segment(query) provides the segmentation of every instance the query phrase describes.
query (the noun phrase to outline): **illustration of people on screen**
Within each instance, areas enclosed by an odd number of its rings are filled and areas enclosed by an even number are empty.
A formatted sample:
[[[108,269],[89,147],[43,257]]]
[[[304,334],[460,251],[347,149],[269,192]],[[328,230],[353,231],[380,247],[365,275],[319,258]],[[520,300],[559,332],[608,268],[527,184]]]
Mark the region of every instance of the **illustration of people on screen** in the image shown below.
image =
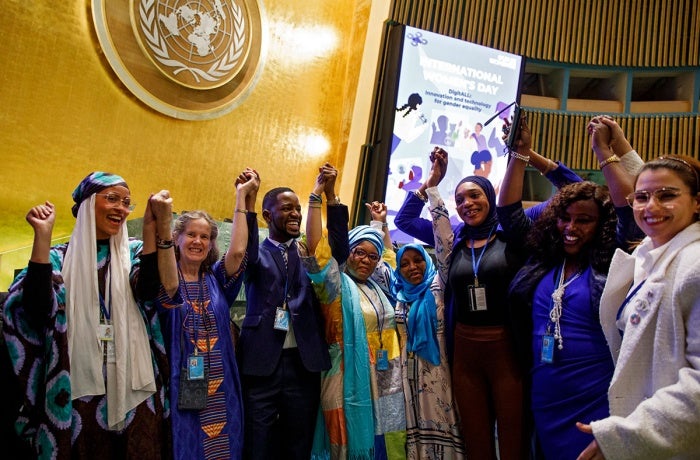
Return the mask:
[[[483,123],[477,122],[474,127],[474,132],[469,132],[467,129],[467,133],[470,139],[472,139],[476,144],[476,151],[488,150],[487,142],[485,137],[482,133],[483,127]]]
[[[445,115],[439,115],[437,120],[432,123],[432,134],[430,143],[434,145],[446,145],[446,139],[448,135],[448,128],[449,118]]]
[[[422,97],[417,93],[410,94],[406,103],[400,107],[396,108],[397,113],[395,117],[391,153],[393,153],[401,142],[410,143],[422,134],[426,129],[428,120],[419,108],[423,102]]]

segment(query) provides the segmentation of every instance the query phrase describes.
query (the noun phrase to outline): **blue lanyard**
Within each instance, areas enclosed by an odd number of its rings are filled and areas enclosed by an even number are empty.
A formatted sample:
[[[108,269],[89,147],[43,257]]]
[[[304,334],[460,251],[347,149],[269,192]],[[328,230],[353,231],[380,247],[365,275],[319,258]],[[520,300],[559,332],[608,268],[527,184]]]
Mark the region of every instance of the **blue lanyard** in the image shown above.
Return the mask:
[[[106,305],[105,299],[103,295],[99,292],[99,297],[100,309],[103,317],[108,324],[110,322],[111,312],[111,301],[112,303],[111,292],[110,297],[109,305]],[[108,276],[106,277],[107,281],[107,285],[105,287],[105,292],[109,292],[111,289],[111,272],[109,271],[109,267],[107,267],[107,272]]]
[[[476,258],[474,247],[474,241],[472,238],[471,240],[472,266],[474,274],[474,285],[478,287],[478,268],[480,264],[482,258],[486,250],[491,236],[496,226],[493,226],[489,233],[488,238],[487,236],[486,242],[478,258]]]
[[[616,317],[616,321],[620,319],[624,310],[626,306],[629,302],[637,293],[640,289],[645,283],[647,279],[645,279],[630,292],[619,307]],[[621,337],[623,336],[623,330],[618,329]]]

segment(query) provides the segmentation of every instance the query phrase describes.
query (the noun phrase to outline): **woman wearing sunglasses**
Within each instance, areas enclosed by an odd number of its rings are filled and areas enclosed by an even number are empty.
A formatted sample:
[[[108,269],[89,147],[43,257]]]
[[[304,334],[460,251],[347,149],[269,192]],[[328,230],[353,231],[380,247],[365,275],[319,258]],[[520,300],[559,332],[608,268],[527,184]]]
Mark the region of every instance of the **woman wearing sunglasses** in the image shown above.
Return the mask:
[[[613,257],[607,282],[601,300],[600,315],[604,333],[615,363],[615,370],[608,392],[611,416],[586,424],[578,424],[581,431],[593,434],[595,439],[579,455],[578,459],[631,459],[700,458],[700,224],[697,219],[700,208],[700,163],[693,158],[682,156],[666,156],[646,163],[636,177],[633,192],[627,197],[637,223],[646,236],[631,255],[618,250]],[[614,158],[605,143],[593,146],[600,157]],[[592,131],[605,130],[607,121],[595,118],[591,123]],[[617,184],[609,182],[613,194]]]

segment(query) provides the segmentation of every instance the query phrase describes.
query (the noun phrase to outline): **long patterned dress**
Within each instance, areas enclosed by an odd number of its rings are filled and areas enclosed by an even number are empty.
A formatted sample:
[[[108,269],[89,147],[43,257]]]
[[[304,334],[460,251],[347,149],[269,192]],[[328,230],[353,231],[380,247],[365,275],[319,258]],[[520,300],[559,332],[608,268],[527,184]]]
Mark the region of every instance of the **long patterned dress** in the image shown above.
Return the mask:
[[[16,424],[17,431],[32,444],[39,458],[98,458],[102,459],[119,458],[160,458],[168,455],[170,443],[167,419],[169,409],[163,381],[167,374],[167,363],[156,307],[150,302],[139,303],[149,340],[151,356],[156,380],[156,392],[127,414],[124,427],[118,431],[108,431],[106,403],[107,395],[87,396],[72,400],[65,303],[66,291],[61,271],[68,243],[50,248],[50,264],[36,264],[28,269],[42,270],[42,275],[51,277],[52,300],[50,305],[27,305],[24,301],[24,283],[28,268],[23,270],[13,283],[5,306],[3,328],[14,371],[24,392],[24,403]],[[109,240],[99,240],[97,250],[97,266],[100,285],[104,286],[109,258]],[[139,257],[142,246],[141,240],[129,240],[131,260],[131,282],[133,290],[139,267]],[[95,305],[95,314],[99,315],[99,305]],[[37,318],[37,310],[42,312]]]
[[[317,248],[315,257],[304,258],[303,261],[321,304],[332,369],[322,372],[321,405],[324,422],[318,424],[311,458],[356,459],[386,458],[397,459],[405,458],[405,413],[399,339],[392,306],[378,285],[369,279],[366,283],[357,283],[347,275],[341,272],[335,260],[331,258],[327,240],[323,239]],[[377,370],[377,351],[380,347],[380,335],[382,348],[387,351],[388,370]]]
[[[402,346],[403,379],[405,388],[407,435],[407,458],[412,459],[439,459],[444,460],[465,458],[464,446],[459,423],[459,416],[453,394],[445,338],[444,303],[444,288],[448,270],[447,261],[450,255],[453,235],[447,210],[441,199],[434,205],[430,206],[435,235],[438,274],[435,277],[430,288],[435,299],[437,318],[437,335],[440,352],[440,363],[435,365],[417,355],[411,357],[414,364],[407,366],[409,358],[406,347]],[[407,342],[407,327],[406,323],[411,305],[398,301],[396,309],[396,321],[402,345]]]
[[[173,455],[175,459],[236,459],[242,457],[243,429],[243,414],[242,391],[230,329],[230,318],[229,307],[235,299],[241,287],[245,261],[235,275],[228,277],[222,260],[215,262],[211,272],[204,274],[201,282],[180,280],[180,288],[173,298],[169,297],[162,286],[159,298],[159,309],[170,360],[171,385],[170,389],[173,438]],[[208,391],[206,408],[201,410],[180,410],[177,403],[180,387],[180,374],[187,371],[187,358],[194,353],[196,345],[198,355],[203,355],[208,371]]]

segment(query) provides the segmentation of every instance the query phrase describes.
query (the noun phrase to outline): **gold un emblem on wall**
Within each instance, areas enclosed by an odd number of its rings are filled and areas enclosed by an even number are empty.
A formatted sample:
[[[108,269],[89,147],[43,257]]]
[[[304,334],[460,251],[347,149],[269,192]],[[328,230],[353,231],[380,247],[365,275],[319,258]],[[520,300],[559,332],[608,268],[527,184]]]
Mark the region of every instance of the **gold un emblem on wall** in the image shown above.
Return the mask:
[[[259,3],[240,0],[129,0],[128,5],[126,0],[92,0],[93,18],[99,41],[108,62],[119,78],[136,97],[157,111],[176,118],[195,120],[216,118],[231,111],[248,95],[258,78],[263,66],[265,47],[263,12]]]

